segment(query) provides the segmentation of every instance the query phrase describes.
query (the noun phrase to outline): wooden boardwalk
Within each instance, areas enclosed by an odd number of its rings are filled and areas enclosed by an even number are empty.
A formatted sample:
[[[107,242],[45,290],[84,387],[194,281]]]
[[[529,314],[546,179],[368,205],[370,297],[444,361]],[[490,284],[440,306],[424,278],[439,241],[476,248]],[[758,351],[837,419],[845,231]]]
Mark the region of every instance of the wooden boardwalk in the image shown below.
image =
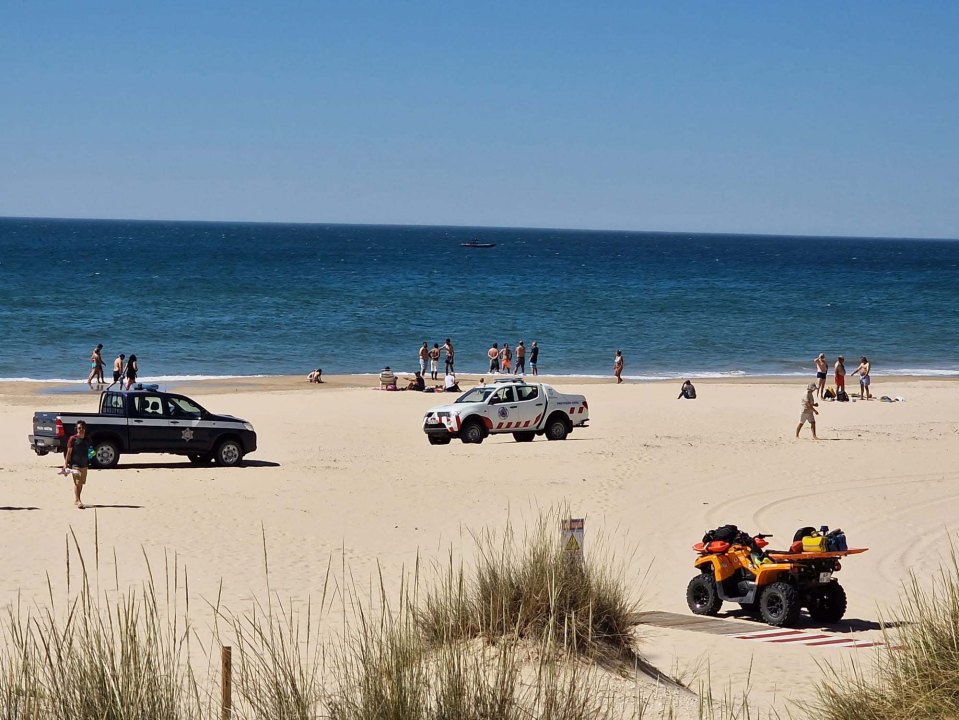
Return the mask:
[[[815,647],[868,648],[883,644],[864,640],[859,640],[844,634],[828,633],[787,628],[777,628],[768,626],[757,621],[745,621],[731,618],[707,617],[688,614],[652,611],[638,614],[638,619],[641,624],[665,628],[729,636],[736,639],[775,644],[801,645]]]

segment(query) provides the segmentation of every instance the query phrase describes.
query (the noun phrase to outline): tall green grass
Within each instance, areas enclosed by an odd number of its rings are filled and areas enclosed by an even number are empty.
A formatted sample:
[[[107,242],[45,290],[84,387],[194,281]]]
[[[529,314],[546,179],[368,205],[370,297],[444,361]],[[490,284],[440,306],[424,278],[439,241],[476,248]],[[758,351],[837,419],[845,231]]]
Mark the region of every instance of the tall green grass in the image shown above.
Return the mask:
[[[480,637],[490,641],[527,638],[538,642],[545,636],[561,650],[598,660],[631,661],[635,656],[633,628],[638,624],[638,602],[628,586],[623,568],[610,554],[604,557],[601,543],[580,559],[566,552],[560,541],[560,512],[542,513],[534,529],[519,538],[509,526],[501,535],[489,532],[473,535],[477,552],[476,567],[469,572],[450,555],[449,562],[440,572],[437,582],[426,591],[422,607],[417,610],[416,620],[426,639],[437,644]]]
[[[914,574],[910,574],[901,605],[884,630],[885,645],[877,652],[875,669],[867,672],[859,665],[829,668],[827,678],[819,687],[819,705],[815,714],[825,720],[944,720],[959,717],[959,563],[953,547],[950,564],[944,567],[928,582],[923,582]]]

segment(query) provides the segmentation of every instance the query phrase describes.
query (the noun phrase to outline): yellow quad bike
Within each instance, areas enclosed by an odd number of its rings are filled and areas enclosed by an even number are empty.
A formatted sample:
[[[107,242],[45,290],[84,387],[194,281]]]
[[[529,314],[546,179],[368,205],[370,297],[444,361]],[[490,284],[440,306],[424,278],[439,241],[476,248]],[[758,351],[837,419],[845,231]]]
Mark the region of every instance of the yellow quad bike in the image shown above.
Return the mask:
[[[696,615],[717,615],[724,602],[738,603],[743,609],[760,614],[764,622],[776,627],[795,626],[800,618],[801,609],[806,607],[812,620],[823,623],[836,623],[843,617],[847,604],[845,591],[832,575],[841,568],[839,557],[865,552],[866,548],[824,552],[801,552],[765,551],[767,535],[750,536],[741,532],[730,542],[717,540],[692,546],[698,556],[693,563],[700,572],[688,583],[686,595],[689,609]]]

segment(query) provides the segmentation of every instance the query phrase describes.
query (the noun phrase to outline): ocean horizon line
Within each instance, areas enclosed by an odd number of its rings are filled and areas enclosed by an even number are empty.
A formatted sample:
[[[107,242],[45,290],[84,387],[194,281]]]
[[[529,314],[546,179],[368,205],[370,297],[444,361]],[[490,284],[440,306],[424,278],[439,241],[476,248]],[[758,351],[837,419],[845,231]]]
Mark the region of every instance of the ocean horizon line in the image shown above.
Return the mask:
[[[0,215],[0,220],[74,222],[206,224],[319,227],[324,228],[373,228],[438,229],[492,231],[536,231],[604,234],[613,233],[644,235],[688,236],[701,238],[742,237],[753,238],[850,240],[959,242],[959,237],[908,235],[841,235],[825,233],[799,233],[783,231],[769,232],[757,230],[748,231],[728,230],[680,230],[623,228],[569,227],[522,225],[492,225],[417,223],[260,220],[148,218],[31,216]]]

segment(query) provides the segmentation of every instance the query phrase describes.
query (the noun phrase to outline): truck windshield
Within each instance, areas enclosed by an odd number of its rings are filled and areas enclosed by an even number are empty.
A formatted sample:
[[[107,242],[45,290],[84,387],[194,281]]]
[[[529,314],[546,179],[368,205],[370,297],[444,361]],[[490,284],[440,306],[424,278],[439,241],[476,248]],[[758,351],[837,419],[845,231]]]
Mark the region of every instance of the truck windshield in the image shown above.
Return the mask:
[[[467,392],[458,398],[454,403],[477,403],[486,401],[489,396],[494,392],[496,388],[490,387],[477,387]]]

